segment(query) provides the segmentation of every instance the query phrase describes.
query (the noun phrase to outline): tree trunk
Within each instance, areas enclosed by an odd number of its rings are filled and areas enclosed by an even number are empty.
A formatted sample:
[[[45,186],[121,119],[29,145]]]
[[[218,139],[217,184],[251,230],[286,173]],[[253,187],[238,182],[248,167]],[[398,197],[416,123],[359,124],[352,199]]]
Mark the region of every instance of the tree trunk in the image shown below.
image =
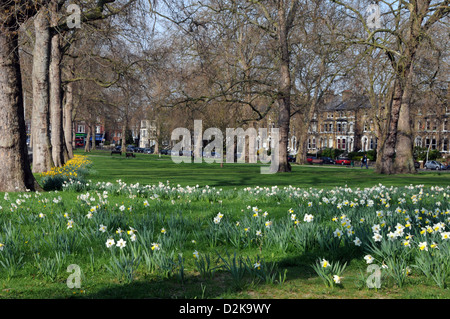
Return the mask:
[[[124,120],[122,124],[122,144],[121,150],[124,154],[126,151],[126,138],[127,124],[127,120]]]
[[[156,126],[156,132],[155,141],[154,150],[154,154],[158,154],[159,152],[159,146],[160,132],[159,123],[157,123]]]
[[[49,74],[48,76],[50,57],[50,34],[48,17],[45,10],[41,10],[36,16],[34,21],[36,38],[33,56],[32,85],[33,89],[33,107],[31,128],[33,137],[33,164],[32,168],[34,173],[40,173],[48,171],[54,166],[51,154],[51,148],[49,126]]]
[[[18,48],[19,46],[17,29],[13,28],[9,29],[5,25],[0,25],[0,133],[0,181],[0,192],[10,192],[31,190],[32,191],[40,189],[31,171],[26,142],[26,131],[24,115],[22,84]]]
[[[387,126],[386,138],[382,141],[383,145],[380,147],[381,152],[378,156],[379,161],[376,167],[376,172],[382,174],[395,174],[394,166],[395,146],[396,148],[397,130],[400,110],[401,108],[403,93],[403,89],[399,81],[395,81],[395,87],[393,97],[392,96],[391,112],[388,125]]]
[[[91,124],[89,123],[86,124],[87,129],[87,133],[85,147],[85,152],[90,152],[91,150],[91,142],[90,140],[92,136],[91,128]]]
[[[51,1],[50,8],[52,33],[51,31],[51,46],[49,72],[50,94],[50,111],[52,154],[53,161],[55,166],[60,167],[64,165],[64,159],[68,157],[68,155],[64,154],[66,149],[64,145],[65,142],[63,132],[63,120],[62,97],[61,70],[62,53],[61,42],[61,35],[58,30],[54,29],[57,27],[59,19],[58,12],[58,3],[55,1]]]
[[[312,102],[311,100],[311,105],[309,108],[308,112],[304,112],[307,114],[302,114],[302,124],[299,130],[299,137],[298,150],[296,158],[296,164],[307,164],[307,156],[308,134],[309,128],[314,115],[317,110],[318,97],[317,93]]]
[[[60,34],[53,34],[51,38],[51,57],[49,70],[50,88],[50,104],[51,132],[52,154],[53,161],[55,166],[60,167],[64,165],[64,143],[62,125],[62,101],[61,78],[61,70],[60,63],[61,61]]]
[[[412,173],[417,173],[414,165],[413,148],[413,135],[411,126],[410,111],[410,102],[412,87],[412,76],[411,78],[412,70],[412,66],[411,64],[407,77],[403,94],[397,130],[396,153],[395,164],[394,169],[397,174]]]
[[[290,64],[288,42],[288,29],[285,10],[283,3],[283,1],[280,1],[278,9],[278,38],[280,50],[280,73],[279,96],[278,102],[279,106],[278,122],[279,130],[279,165],[278,172],[291,172],[291,166],[288,161],[287,154],[288,143],[290,124],[291,92],[291,83]]]
[[[73,82],[69,82],[66,87],[65,96],[65,100],[63,114],[63,128],[65,141],[65,145],[67,150],[68,158],[69,159],[73,158],[73,128],[72,130],[73,124],[72,118],[73,108]]]

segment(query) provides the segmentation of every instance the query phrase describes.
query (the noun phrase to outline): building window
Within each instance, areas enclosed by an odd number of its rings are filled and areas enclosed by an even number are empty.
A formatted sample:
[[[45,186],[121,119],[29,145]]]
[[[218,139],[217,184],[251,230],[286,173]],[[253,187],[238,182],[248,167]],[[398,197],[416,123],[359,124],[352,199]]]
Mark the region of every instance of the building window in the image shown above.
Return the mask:
[[[337,132],[341,132],[341,124],[339,121],[337,124]]]
[[[100,134],[101,132],[101,126],[96,126],[96,134]]]
[[[377,148],[377,142],[376,138],[371,137],[373,138],[370,139],[370,149],[373,150]]]
[[[365,121],[363,131],[366,132],[370,129],[369,128],[367,121],[366,123]]]
[[[420,147],[422,147],[422,138],[420,137],[416,137],[415,142],[415,146]]]
[[[83,125],[78,125],[77,128],[77,133],[85,133],[85,126]]]
[[[309,139],[308,140],[308,149],[315,149],[316,147],[316,140],[315,138],[311,138]]]
[[[448,139],[444,138],[442,142],[442,151],[444,152],[448,152],[449,150],[449,143]]]
[[[362,149],[363,151],[367,151],[368,149],[368,137],[364,136],[361,141],[362,143]]]
[[[344,138],[340,139],[342,138],[338,138],[337,141],[337,148],[343,150],[347,149],[346,148],[346,139]]]
[[[426,130],[430,130],[431,128],[431,122],[432,121],[428,120],[426,122]]]
[[[436,138],[429,139],[431,138],[427,137],[425,141],[425,147],[428,148],[430,147],[430,142],[431,144],[431,149],[435,150],[437,147],[437,143]]]
[[[443,131],[448,131],[448,120],[444,120],[443,125]]]

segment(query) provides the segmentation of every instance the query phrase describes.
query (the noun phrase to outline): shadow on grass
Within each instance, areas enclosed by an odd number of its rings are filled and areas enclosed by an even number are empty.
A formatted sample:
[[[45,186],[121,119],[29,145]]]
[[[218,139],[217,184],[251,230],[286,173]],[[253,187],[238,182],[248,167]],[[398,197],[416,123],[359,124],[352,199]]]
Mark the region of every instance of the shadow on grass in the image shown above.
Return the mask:
[[[226,296],[235,295],[242,292],[246,297],[246,292],[261,287],[268,287],[273,286],[275,295],[270,297],[277,299],[278,288],[283,295],[283,284],[299,280],[305,282],[318,277],[311,266],[320,258],[325,257],[330,260],[336,261],[336,259],[329,258],[324,251],[314,251],[298,255],[291,255],[283,257],[275,261],[278,271],[275,282],[268,284],[262,282],[254,281],[248,276],[244,277],[237,287],[230,273],[224,270],[217,271],[212,278],[202,278],[200,275],[188,274],[182,282],[177,274],[164,278],[157,275],[140,275],[132,283],[111,282],[96,290],[96,291],[84,296],[79,294],[71,296],[69,298],[108,299],[210,299],[214,299],[229,298]],[[354,254],[348,255],[345,255],[338,261],[350,263],[354,258],[360,258]],[[285,282],[280,284],[277,279],[283,278],[285,269],[287,270],[286,275]]]

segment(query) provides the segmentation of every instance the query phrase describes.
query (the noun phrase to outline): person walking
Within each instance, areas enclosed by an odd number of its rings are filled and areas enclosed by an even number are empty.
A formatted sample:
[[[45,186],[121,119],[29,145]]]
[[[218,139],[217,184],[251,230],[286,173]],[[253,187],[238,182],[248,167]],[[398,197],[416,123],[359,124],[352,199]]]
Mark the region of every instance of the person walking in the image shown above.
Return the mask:
[[[367,170],[368,168],[368,159],[366,154],[365,153],[361,161],[361,167],[362,169],[365,164],[366,168]]]

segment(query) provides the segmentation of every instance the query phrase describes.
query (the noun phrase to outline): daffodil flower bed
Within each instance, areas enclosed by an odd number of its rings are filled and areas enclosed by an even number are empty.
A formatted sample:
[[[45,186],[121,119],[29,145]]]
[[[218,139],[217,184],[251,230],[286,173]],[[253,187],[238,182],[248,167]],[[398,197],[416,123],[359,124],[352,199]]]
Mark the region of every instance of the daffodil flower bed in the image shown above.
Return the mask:
[[[185,286],[193,276],[202,280],[213,280],[222,273],[221,281],[228,280],[232,289],[244,289],[250,284],[284,284],[289,281],[289,271],[278,261],[287,257],[305,261],[320,284],[321,278],[329,289],[344,289],[353,284],[347,265],[356,263],[363,274],[368,266],[377,265],[383,273],[381,287],[404,287],[413,277],[419,277],[431,284],[443,289],[448,286],[450,271],[450,207],[449,203],[450,187],[426,187],[419,185],[400,187],[387,187],[380,185],[364,189],[341,187],[326,189],[287,187],[260,187],[224,190],[220,188],[210,187],[172,185],[168,182],[155,185],[127,184],[119,180],[113,183],[95,183],[68,178],[61,191],[4,194],[0,199],[0,280],[13,282],[17,278],[37,278],[50,282],[63,282],[68,275],[65,270],[70,263],[80,265],[86,281],[90,278],[123,284],[150,279],[174,281]]]
[[[91,162],[87,156],[75,154],[73,158],[69,160],[61,167],[54,167],[49,171],[39,174],[40,178],[40,182],[44,190],[48,191],[55,190],[61,190],[64,184],[68,182],[82,181],[88,173],[91,166]]]

